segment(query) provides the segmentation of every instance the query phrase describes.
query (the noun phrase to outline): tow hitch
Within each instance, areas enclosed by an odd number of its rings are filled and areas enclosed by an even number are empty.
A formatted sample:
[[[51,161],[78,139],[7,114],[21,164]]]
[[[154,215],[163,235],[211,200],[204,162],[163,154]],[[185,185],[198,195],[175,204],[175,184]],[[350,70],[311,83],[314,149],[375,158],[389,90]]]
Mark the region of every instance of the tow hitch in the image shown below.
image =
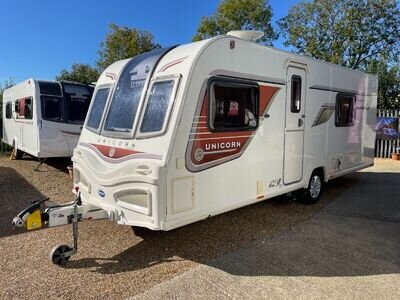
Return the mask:
[[[77,254],[78,244],[78,222],[85,220],[103,219],[108,218],[108,213],[104,210],[94,206],[82,203],[79,193],[74,201],[64,204],[59,205],[53,204],[46,206],[46,202],[50,199],[47,198],[36,202],[18,214],[12,221],[13,225],[17,227],[24,227],[28,230],[38,229],[45,227],[51,227],[69,224],[72,224],[72,228],[73,244],[72,248],[67,245],[58,245],[53,248],[50,253],[50,260],[55,264],[60,266],[66,264],[72,255]]]

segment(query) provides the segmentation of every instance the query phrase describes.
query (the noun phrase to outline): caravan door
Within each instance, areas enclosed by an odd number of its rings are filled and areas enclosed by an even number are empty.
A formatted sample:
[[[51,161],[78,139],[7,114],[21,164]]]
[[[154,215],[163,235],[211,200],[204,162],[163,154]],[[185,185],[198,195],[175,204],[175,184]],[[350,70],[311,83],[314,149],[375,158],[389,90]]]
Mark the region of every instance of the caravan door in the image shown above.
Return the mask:
[[[305,94],[306,74],[305,70],[295,67],[288,67],[287,72],[286,110],[285,119],[284,155],[283,174],[284,184],[289,184],[297,182],[302,179],[303,169],[304,128],[305,114],[304,116],[305,106]]]

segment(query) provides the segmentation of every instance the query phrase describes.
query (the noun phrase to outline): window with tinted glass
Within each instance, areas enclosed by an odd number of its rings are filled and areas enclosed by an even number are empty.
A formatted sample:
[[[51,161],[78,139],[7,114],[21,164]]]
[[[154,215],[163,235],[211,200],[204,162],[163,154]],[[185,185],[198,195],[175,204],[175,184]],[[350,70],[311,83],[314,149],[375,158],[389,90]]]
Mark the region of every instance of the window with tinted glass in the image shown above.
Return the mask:
[[[7,119],[11,119],[12,115],[12,106],[11,102],[7,102],[6,105],[5,114]]]
[[[220,80],[214,80],[209,83],[208,93],[209,103],[208,123],[211,131],[226,131],[249,130],[254,130],[258,125],[258,85],[251,83],[238,81]]]
[[[132,137],[131,133],[135,122],[140,100],[142,96],[144,87],[146,80],[151,73],[153,68],[161,56],[169,49],[162,49],[160,48],[134,57],[127,63],[120,75],[112,96],[108,110],[107,116],[104,123],[103,131],[107,131],[106,135],[121,137]]]
[[[302,81],[300,76],[294,75],[293,74],[291,81],[291,111],[292,113],[296,113],[300,112],[301,108],[301,89]]]
[[[152,86],[149,97],[147,103],[144,115],[140,129],[140,131],[144,133],[151,132],[158,132],[162,130],[164,125],[167,112],[169,107],[172,100],[172,93],[174,86],[174,80],[155,82]]]
[[[60,96],[62,95],[61,88],[60,84],[58,82],[54,82],[38,81],[39,84],[40,94],[49,95]]]
[[[336,126],[339,127],[348,126],[352,126],[353,124],[353,111],[354,107],[355,97],[351,95],[339,94],[338,93],[336,100],[335,121]]]
[[[78,124],[83,124],[90,104],[91,96],[92,98],[93,89],[87,86],[67,83],[62,83],[63,87],[66,106],[66,119],[67,123]]]
[[[63,120],[63,99],[62,97],[50,96],[45,96],[41,95],[41,100],[42,118],[45,120],[57,122],[62,122]]]
[[[91,110],[88,117],[87,126],[94,129],[98,129],[100,124],[101,120],[107,100],[109,94],[110,88],[99,88],[96,93],[93,102]]]

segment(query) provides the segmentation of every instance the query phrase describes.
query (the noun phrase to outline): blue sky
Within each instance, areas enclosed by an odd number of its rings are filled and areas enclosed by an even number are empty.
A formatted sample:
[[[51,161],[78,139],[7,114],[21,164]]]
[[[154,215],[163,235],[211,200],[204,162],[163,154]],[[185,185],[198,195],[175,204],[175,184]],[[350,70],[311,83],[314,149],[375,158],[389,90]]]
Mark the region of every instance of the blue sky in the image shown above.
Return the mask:
[[[100,42],[104,40],[109,24],[114,23],[120,26],[133,27],[151,32],[155,36],[155,41],[164,46],[187,43],[191,41],[202,16],[208,16],[214,13],[220,0],[203,0],[195,1],[173,0],[166,1],[156,0],[137,1],[133,0],[114,0],[110,1],[80,0],[57,1],[51,0],[3,0],[1,4],[0,31],[0,84],[11,76],[18,82],[30,77],[41,79],[54,79],[61,69],[68,68],[74,63],[86,63],[94,65],[99,47]],[[274,15],[273,22],[286,15],[289,8],[299,1],[295,0],[270,0]],[[280,40],[273,45],[279,48],[284,48]]]

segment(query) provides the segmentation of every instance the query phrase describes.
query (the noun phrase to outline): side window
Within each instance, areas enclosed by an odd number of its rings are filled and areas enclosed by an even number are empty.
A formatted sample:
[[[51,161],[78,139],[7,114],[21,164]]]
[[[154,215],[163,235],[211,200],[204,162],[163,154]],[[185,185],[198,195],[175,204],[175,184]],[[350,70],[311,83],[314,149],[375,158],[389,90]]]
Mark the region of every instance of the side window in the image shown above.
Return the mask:
[[[172,80],[165,81],[155,82],[151,88],[144,115],[140,130],[142,133],[159,132],[163,130],[166,117],[169,110],[170,104],[173,97],[172,92],[176,81]]]
[[[110,90],[110,88],[99,88],[95,94],[91,110],[89,114],[88,120],[87,123],[87,127],[94,129],[98,129],[100,124],[101,119],[103,114],[106,103]]]
[[[6,105],[5,116],[6,114],[6,119],[11,119],[12,115],[12,107],[11,102],[7,102]]]
[[[33,105],[32,98],[25,98],[24,105],[24,115],[25,119],[32,119],[33,115]]]
[[[212,80],[208,86],[208,106],[209,110],[208,115],[208,125],[212,131],[229,131],[252,130],[256,129],[258,125],[258,86],[259,85],[243,81],[230,81],[220,79],[222,80]]]
[[[338,94],[336,100],[335,121],[335,125],[338,127],[352,126],[353,124],[353,112],[355,97],[350,95]]]
[[[294,75],[293,74],[291,81],[291,111],[292,113],[296,113],[300,112],[301,108],[301,89],[302,81],[300,76]]]

